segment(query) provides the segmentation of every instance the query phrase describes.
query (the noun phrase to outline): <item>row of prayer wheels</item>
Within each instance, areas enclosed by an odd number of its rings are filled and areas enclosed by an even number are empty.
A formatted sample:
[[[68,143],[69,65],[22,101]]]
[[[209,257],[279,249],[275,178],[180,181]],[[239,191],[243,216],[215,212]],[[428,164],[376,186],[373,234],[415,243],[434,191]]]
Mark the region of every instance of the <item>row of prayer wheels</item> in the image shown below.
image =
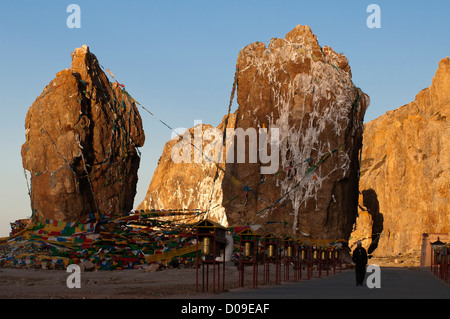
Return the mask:
[[[284,264],[284,277],[285,281],[289,280],[290,267],[293,267],[295,281],[301,279],[302,265],[307,267],[307,279],[311,279],[313,272],[313,265],[317,265],[320,277],[324,263],[328,276],[329,263],[333,265],[333,272],[340,261],[340,249],[329,246],[325,248],[308,244],[290,236],[281,237],[272,233],[260,235],[249,227],[239,233],[239,283],[243,287],[245,267],[250,265],[253,269],[253,287],[256,288],[258,280],[258,262],[262,262],[264,266],[264,282],[267,283],[271,281],[270,277],[275,267],[275,284],[281,284],[281,265]],[[200,283],[199,270],[201,269],[201,275],[202,291],[207,291],[209,286],[210,266],[212,270],[212,291],[225,290],[225,251],[227,243],[226,238],[227,229],[212,221],[205,219],[194,226],[197,244],[196,272],[197,291],[198,293]]]
[[[248,229],[238,234],[240,235],[241,251],[241,256],[243,259],[254,258],[257,244],[259,248],[264,247],[264,252],[267,259],[274,259],[281,254],[283,258],[294,258],[299,257],[300,260],[308,260],[310,257],[307,250],[311,250],[311,260],[330,260],[339,258],[340,249],[330,246],[326,247],[326,248],[315,245],[306,244],[300,240],[296,240],[289,236],[283,238],[270,233],[262,237],[256,234],[250,234],[252,231]]]
[[[317,245],[312,245],[296,239],[290,236],[282,237],[272,233],[262,236],[253,231],[251,228],[248,228],[238,234],[240,237],[241,253],[241,257],[246,258],[254,258],[259,250],[258,248],[264,247],[265,255],[267,259],[273,259],[280,255],[283,250],[283,258],[289,258],[300,257],[301,260],[307,260],[312,257],[312,260],[319,260],[335,259],[339,258],[339,248],[328,246],[324,248]],[[224,228],[206,220],[205,226],[197,226],[197,233],[198,241],[201,246],[201,256],[211,257],[223,255],[226,244],[225,234],[227,230]],[[307,255],[308,249],[312,250],[312,256]]]
[[[450,245],[445,243],[438,245],[436,243],[432,243],[432,255],[433,261],[431,266],[433,271],[435,275],[450,284]]]
[[[436,264],[437,263],[450,263],[450,245],[448,246],[446,246],[434,249],[434,254]]]
[[[342,270],[342,265],[340,259],[341,250],[339,248],[330,246],[322,247],[305,243],[305,242],[290,236],[281,237],[275,234],[271,233],[260,235],[255,232],[250,227],[239,233],[240,241],[240,259],[239,263],[240,277],[240,285],[244,286],[244,267],[249,265],[253,266],[253,287],[257,286],[257,274],[258,256],[261,263],[261,256],[264,267],[264,282],[270,282],[271,269],[275,268],[275,283],[279,284],[281,281],[281,266],[283,263],[284,269],[284,281],[290,280],[290,269],[293,268],[294,280],[297,281],[302,278],[302,267],[306,265],[307,271],[307,278],[310,279],[313,274],[313,266],[317,264],[318,275],[321,276],[323,267],[325,268],[327,276],[331,265],[333,268],[334,273],[337,265]]]

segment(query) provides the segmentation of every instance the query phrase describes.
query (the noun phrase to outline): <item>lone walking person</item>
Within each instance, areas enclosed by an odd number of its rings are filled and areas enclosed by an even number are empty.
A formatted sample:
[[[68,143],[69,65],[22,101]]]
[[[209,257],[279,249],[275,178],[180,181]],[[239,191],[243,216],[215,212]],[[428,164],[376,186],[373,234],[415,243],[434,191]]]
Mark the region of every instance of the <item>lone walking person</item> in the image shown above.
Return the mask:
[[[355,265],[356,281],[356,285],[358,286],[362,286],[365,278],[366,272],[366,266],[368,261],[367,252],[362,246],[361,241],[357,241],[357,247],[353,252],[352,259],[356,266]]]

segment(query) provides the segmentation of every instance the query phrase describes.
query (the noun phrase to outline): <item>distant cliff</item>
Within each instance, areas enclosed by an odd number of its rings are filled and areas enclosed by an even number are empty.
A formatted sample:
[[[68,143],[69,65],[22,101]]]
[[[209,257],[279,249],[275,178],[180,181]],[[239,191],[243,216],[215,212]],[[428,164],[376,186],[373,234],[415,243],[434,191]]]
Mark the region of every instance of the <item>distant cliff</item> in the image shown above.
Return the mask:
[[[215,128],[207,124],[200,124],[188,130],[181,136],[176,137],[167,142],[162,153],[148,189],[145,198],[138,207],[138,210],[144,209],[169,210],[200,210],[209,214],[198,216],[198,219],[206,217],[223,225],[228,225],[224,207],[222,205],[223,194],[221,185],[224,173],[224,163],[218,163],[221,169],[217,168],[216,163],[207,161],[217,159],[213,156],[207,156],[201,160],[201,154],[205,155],[205,149],[209,143],[221,146],[223,129],[226,121],[228,128],[234,128],[235,114],[230,114],[229,118],[224,117],[223,121]],[[180,146],[184,146],[189,159],[185,161],[177,161],[174,154],[178,151],[182,155],[182,149],[176,149]],[[222,135],[216,140],[211,141],[205,137],[213,129]],[[202,139],[201,144],[196,145],[194,138],[196,134],[201,134]],[[226,155],[224,147],[222,154],[223,159]]]

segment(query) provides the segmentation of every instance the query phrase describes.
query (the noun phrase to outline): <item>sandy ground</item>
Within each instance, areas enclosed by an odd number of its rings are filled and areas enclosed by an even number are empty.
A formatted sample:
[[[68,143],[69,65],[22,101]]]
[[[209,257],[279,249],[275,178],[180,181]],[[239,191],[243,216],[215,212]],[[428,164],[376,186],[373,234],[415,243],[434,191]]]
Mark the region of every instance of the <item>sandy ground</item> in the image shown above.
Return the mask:
[[[81,288],[68,289],[67,280],[71,273],[59,270],[11,269],[0,269],[0,298],[69,298],[83,299],[98,298],[102,299],[113,298],[159,298],[176,293],[188,294],[195,294],[196,288],[195,281],[196,269],[172,269],[154,272],[147,272],[138,269],[128,270],[81,272]]]

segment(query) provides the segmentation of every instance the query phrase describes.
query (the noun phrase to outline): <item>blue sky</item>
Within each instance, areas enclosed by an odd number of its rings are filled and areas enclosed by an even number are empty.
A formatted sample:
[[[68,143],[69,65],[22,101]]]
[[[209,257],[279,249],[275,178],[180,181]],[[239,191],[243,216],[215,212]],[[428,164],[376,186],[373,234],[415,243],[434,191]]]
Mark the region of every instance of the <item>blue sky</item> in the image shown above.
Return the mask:
[[[236,59],[241,47],[256,41],[268,43],[272,37],[283,37],[298,24],[308,24],[317,36],[321,46],[330,45],[335,51],[346,54],[352,68],[354,83],[371,97],[371,104],[366,114],[366,122],[412,101],[419,91],[429,86],[441,59],[450,55],[449,26],[450,1],[366,1],[362,0],[332,1],[267,1],[263,0],[193,1],[102,1],[61,0],[9,1],[0,2],[0,62],[1,122],[0,236],[7,236],[10,230],[9,222],[31,216],[30,206],[19,148],[25,140],[24,123],[27,110],[58,71],[70,67],[70,52],[86,43],[104,66],[111,69],[134,97],[172,127],[192,127],[196,119],[216,126],[226,113],[233,79]],[[141,110],[147,141],[143,148],[135,207],[143,200],[157,162],[172,132]],[[68,29],[66,7],[73,2],[81,7],[81,29]],[[366,7],[373,2],[381,7],[381,29],[368,29]]]

